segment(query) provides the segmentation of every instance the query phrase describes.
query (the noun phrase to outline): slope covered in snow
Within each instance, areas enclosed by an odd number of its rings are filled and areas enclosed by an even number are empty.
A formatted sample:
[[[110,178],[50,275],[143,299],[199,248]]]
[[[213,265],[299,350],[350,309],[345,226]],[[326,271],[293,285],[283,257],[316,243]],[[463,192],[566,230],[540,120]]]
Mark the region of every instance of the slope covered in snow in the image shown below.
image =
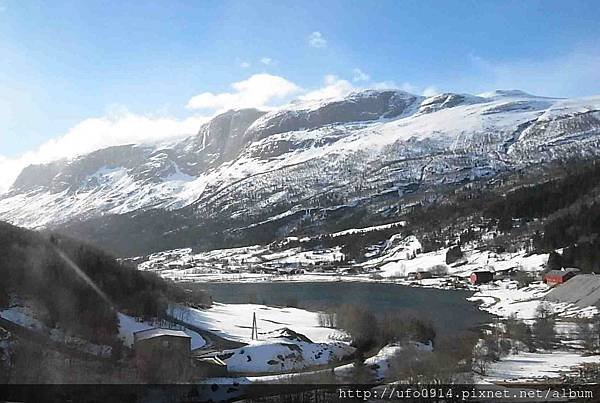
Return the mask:
[[[178,306],[171,306],[169,314],[183,322],[201,329],[214,332],[222,337],[251,344],[253,314],[256,315],[259,339],[269,338],[271,333],[282,328],[288,328],[307,337],[315,342],[324,343],[346,339],[346,335],[335,329],[320,327],[318,319],[318,313],[296,308],[279,308],[256,304],[228,304],[214,303],[210,309],[200,309]]]
[[[315,343],[301,335],[287,329],[280,329],[264,334],[264,341],[255,341],[246,346],[231,350],[226,350],[218,355],[227,365],[229,371],[236,373],[282,373],[303,370],[309,368],[333,364],[351,356],[356,350],[347,344],[339,342],[321,343]]]
[[[8,193],[0,196],[0,219],[30,227],[64,227],[107,243],[117,236],[110,231],[133,232],[135,227],[160,224],[160,229],[147,232],[143,237],[180,236],[175,242],[191,237],[196,228],[209,224],[222,230],[247,231],[270,225],[277,226],[275,237],[289,234],[302,222],[328,217],[346,209],[364,205],[377,212],[384,212],[417,190],[488,177],[504,171],[561,158],[597,155],[600,150],[600,97],[567,100],[537,97],[517,91],[502,91],[476,96],[465,94],[443,94],[425,98],[398,91],[366,91],[343,98],[308,104],[299,103],[268,113],[252,110],[229,111],[205,124],[196,136],[172,144],[120,146],[98,151],[72,160],[25,168]]]

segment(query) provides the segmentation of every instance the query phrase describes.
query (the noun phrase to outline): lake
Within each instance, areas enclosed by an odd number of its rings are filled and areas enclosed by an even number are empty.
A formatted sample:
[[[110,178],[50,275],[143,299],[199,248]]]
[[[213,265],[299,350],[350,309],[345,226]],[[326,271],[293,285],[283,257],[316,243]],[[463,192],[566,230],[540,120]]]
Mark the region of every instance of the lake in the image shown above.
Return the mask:
[[[279,306],[296,306],[302,308],[317,310],[325,310],[340,304],[353,304],[370,309],[375,313],[399,310],[409,310],[421,317],[432,321],[439,333],[464,331],[492,321],[492,316],[479,310],[475,304],[466,300],[473,292],[462,290],[444,290],[429,288],[412,287],[387,283],[345,282],[271,282],[249,283],[212,282],[187,284],[186,287],[197,287],[207,291],[216,302],[229,303],[256,303]]]

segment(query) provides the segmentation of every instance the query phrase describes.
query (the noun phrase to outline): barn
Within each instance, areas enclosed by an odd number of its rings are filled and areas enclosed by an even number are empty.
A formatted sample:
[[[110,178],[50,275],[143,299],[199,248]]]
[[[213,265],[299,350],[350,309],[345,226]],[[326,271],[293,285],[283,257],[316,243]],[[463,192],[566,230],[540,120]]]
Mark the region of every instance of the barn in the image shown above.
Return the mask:
[[[543,280],[546,284],[552,285],[556,285],[561,284],[567,281],[578,273],[574,270],[566,269],[564,270],[552,270],[548,272],[544,275]]]
[[[472,272],[470,276],[470,280],[472,284],[481,284],[486,283],[492,281],[494,277],[494,273],[490,271],[482,270],[478,271],[476,271]]]
[[[157,382],[162,382],[166,381],[170,382],[183,381],[189,372],[191,361],[191,337],[184,332],[177,330],[155,328],[146,330],[140,331],[134,333],[134,346],[136,365],[141,376],[148,381]]]

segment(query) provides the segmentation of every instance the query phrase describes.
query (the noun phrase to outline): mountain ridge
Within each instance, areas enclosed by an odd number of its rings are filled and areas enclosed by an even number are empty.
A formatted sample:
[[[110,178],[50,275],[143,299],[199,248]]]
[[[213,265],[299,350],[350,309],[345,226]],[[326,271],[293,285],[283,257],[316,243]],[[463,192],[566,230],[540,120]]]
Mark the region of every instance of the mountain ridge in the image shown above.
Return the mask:
[[[569,99],[540,97],[513,90],[476,95],[447,93],[424,97],[400,91],[370,90],[351,94],[345,98],[292,104],[271,112],[248,109],[227,112],[202,125],[197,134],[176,142],[160,145],[130,145],[106,148],[72,160],[25,168],[8,193],[0,196],[0,218],[23,226],[59,228],[92,220],[107,221],[110,216],[121,216],[126,221],[145,215],[182,216],[181,222],[166,225],[163,232],[178,231],[188,222],[191,226],[216,223],[228,231],[294,216],[307,209],[324,212],[368,203],[369,214],[393,214],[394,208],[408,203],[416,192],[427,198],[426,191],[442,184],[459,183],[558,159],[596,156],[600,151],[600,97]],[[280,227],[271,237],[276,238],[296,231],[300,218]]]

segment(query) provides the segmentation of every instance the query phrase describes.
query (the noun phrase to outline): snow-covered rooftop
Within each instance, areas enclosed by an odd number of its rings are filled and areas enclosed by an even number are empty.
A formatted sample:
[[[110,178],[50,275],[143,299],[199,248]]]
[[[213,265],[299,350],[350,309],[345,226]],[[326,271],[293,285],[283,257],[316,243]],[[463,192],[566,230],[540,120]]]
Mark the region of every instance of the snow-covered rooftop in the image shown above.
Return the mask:
[[[134,333],[134,337],[136,341],[149,339],[157,337],[166,336],[192,338],[183,331],[168,329],[155,328],[153,329],[142,330]]]

